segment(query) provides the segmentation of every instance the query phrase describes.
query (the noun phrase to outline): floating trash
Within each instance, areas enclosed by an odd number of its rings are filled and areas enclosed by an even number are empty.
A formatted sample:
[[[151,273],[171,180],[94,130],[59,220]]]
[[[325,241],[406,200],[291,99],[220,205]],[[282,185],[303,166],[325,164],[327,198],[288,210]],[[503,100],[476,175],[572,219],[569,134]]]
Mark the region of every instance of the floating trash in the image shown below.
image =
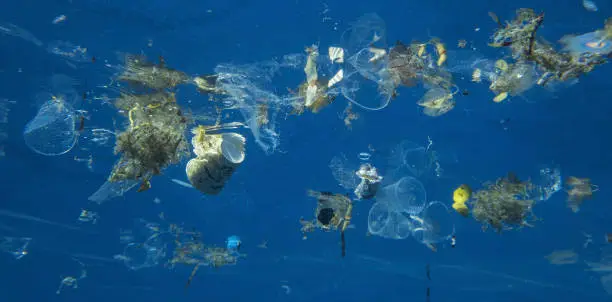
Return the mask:
[[[24,130],[23,135],[26,145],[35,152],[47,156],[56,156],[64,154],[70,151],[76,143],[78,136],[76,129],[76,113],[70,104],[62,98],[58,98],[54,97],[42,105],[34,119],[27,123]]]

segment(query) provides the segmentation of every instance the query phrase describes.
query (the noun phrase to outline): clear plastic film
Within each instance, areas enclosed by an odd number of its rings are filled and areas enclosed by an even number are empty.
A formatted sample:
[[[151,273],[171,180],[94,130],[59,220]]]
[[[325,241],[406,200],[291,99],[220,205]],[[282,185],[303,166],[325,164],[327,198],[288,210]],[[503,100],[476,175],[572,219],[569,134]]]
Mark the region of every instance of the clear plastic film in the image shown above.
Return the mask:
[[[389,60],[386,39],[386,26],[383,20],[376,14],[366,14],[351,24],[350,28],[343,33],[341,45],[345,50],[344,79],[340,85],[343,96],[356,105],[367,110],[380,110],[386,107],[394,93],[396,86],[388,69]]]

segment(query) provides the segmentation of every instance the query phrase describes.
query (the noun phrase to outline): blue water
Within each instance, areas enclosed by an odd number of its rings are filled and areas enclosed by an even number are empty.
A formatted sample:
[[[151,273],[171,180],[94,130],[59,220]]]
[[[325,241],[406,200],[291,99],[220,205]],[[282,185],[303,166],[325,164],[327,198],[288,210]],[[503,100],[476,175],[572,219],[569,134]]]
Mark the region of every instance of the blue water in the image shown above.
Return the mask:
[[[600,66],[571,86],[552,91],[536,88],[504,104],[494,104],[486,85],[464,84],[470,96],[457,96],[457,108],[438,118],[425,117],[415,103],[424,90],[404,88],[387,109],[377,112],[362,112],[349,132],[338,117],[347,104],[341,98],[317,115],[308,114],[279,120],[281,151],[267,157],[247,133],[247,158],[219,196],[203,197],[201,193],[172,183],[171,178],[185,179],[183,167],[171,167],[152,181],[153,188],[143,193],[132,192],[98,206],[86,200],[104,181],[116,159],[111,146],[93,150],[93,173],[73,156],[83,156],[78,149],[59,157],[45,157],[29,150],[21,137],[24,126],[34,116],[42,101],[36,97],[52,74],[65,74],[79,81],[79,90],[101,95],[113,72],[103,64],[120,64],[119,53],[143,53],[154,59],[161,54],[170,66],[192,75],[210,73],[218,63],[251,63],[302,51],[305,46],[320,42],[321,46],[337,43],[349,23],[365,13],[376,12],[386,21],[388,41],[426,40],[435,35],[451,45],[461,38],[473,43],[484,56],[497,57],[500,52],[485,45],[495,26],[486,12],[495,11],[502,20],[511,19],[516,8],[527,7],[546,12],[545,26],[537,33],[554,42],[567,33],[584,33],[600,28],[612,9],[611,2],[600,1],[598,13],[585,11],[579,1],[509,1],[503,4],[490,1],[348,1],[338,2],[296,1],[114,1],[10,1],[0,11],[0,24],[12,23],[29,31],[44,43],[43,47],[11,35],[0,35],[0,98],[12,100],[4,157],[0,158],[0,209],[79,227],[79,231],[25,219],[0,215],[0,236],[33,237],[28,255],[17,261],[8,254],[0,254],[0,301],[412,301],[426,301],[426,289],[430,288],[429,301],[610,301],[597,272],[586,271],[585,261],[598,262],[606,233],[612,230],[609,184],[612,155],[608,141],[612,110],[609,65]],[[344,152],[357,163],[357,154],[368,150],[368,144],[381,151],[405,139],[425,144],[430,136],[439,152],[452,159],[445,168],[446,177],[425,183],[429,199],[450,203],[452,190],[464,182],[474,187],[512,171],[525,178],[536,173],[540,165],[556,164],[564,174],[590,178],[601,189],[574,214],[565,205],[566,193],[560,192],[533,209],[540,219],[534,227],[501,233],[483,232],[476,221],[453,214],[458,246],[443,242],[435,253],[411,238],[397,241],[366,235],[369,201],[357,203],[353,218],[354,229],[346,231],[347,256],[341,259],[337,233],[316,232],[303,241],[298,219],[312,215],[314,200],[306,195],[306,189],[344,193],[327,168],[332,157]],[[132,228],[135,217],[157,222],[162,211],[167,221],[202,231],[205,243],[222,244],[229,235],[240,235],[245,256],[234,266],[200,269],[188,290],[184,285],[193,267],[179,265],[170,271],[162,265],[132,272],[111,257],[124,251],[119,241],[119,230]],[[59,40],[86,47],[96,62],[67,62],[46,50],[46,44]],[[124,122],[111,107],[84,103],[82,108],[90,111],[96,127],[113,128],[112,118]],[[62,277],[79,274],[81,267],[71,258],[78,257],[86,266],[88,275],[75,290],[65,289],[59,296],[55,293]],[[581,257],[574,265],[550,265],[544,257],[554,250],[572,249]],[[203,109],[208,100],[188,87],[179,89],[178,102],[184,106]],[[76,224],[81,208],[95,209],[101,217],[96,225]],[[593,243],[584,249],[584,232],[593,235]],[[61,13],[68,18],[55,26],[50,22]],[[256,247],[267,240],[267,250]],[[431,281],[425,274],[429,264]]]

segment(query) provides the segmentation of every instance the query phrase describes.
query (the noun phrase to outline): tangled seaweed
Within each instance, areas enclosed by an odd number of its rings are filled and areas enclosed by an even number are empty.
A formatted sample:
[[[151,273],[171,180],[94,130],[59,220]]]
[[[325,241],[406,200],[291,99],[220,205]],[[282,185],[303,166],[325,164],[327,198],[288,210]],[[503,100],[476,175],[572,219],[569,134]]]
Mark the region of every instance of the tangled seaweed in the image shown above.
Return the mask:
[[[544,13],[538,14],[531,9],[524,8],[517,10],[515,19],[509,22],[504,26],[497,20],[499,28],[492,36],[489,45],[493,47],[510,47],[514,60],[535,63],[542,74],[537,81],[538,85],[546,85],[550,80],[565,81],[576,78],[591,71],[597,66],[605,63],[612,50],[607,46],[612,36],[612,19],[607,19],[604,29],[599,30],[579,36],[568,35],[562,38],[560,42],[566,46],[562,51],[557,51],[552,44],[542,38],[536,37],[536,33],[544,21]]]
[[[500,233],[504,229],[510,229],[514,226],[530,226],[527,222],[532,216],[532,207],[535,202],[530,196],[529,192],[532,190],[533,185],[530,181],[522,182],[510,172],[506,177],[499,178],[496,182],[485,185],[485,188],[480,190],[473,194],[472,209],[474,218],[483,224],[483,230],[490,226]]]
[[[184,134],[186,129],[188,120],[183,114],[181,109],[176,102],[175,94],[166,90],[173,87],[180,82],[175,79],[184,78],[181,74],[166,68],[162,65],[159,66],[146,62],[144,58],[128,56],[126,60],[126,71],[118,78],[129,83],[138,83],[155,91],[139,94],[124,92],[115,101],[115,107],[128,116],[129,126],[117,136],[117,141],[114,152],[121,155],[119,162],[115,165],[108,180],[114,182],[126,180],[141,180],[147,184],[150,177],[160,174],[165,167],[177,163],[188,154],[189,146]]]

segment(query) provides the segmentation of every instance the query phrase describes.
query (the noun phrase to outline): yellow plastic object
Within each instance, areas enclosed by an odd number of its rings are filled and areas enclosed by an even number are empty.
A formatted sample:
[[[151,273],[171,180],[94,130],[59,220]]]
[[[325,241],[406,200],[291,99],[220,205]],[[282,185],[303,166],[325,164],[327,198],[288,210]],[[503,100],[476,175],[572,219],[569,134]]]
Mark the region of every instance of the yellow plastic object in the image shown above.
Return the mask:
[[[458,188],[454,190],[453,195],[453,206],[452,204],[453,209],[466,218],[469,214],[469,209],[466,205],[466,202],[470,199],[472,191],[470,187],[465,184],[461,184]]]
[[[466,203],[469,199],[471,196],[472,191],[468,185],[462,184],[453,192],[453,199],[454,203]]]
[[[437,61],[437,66],[440,66],[444,64],[447,58],[447,55],[445,54],[441,54],[443,55],[440,55]]]
[[[497,103],[499,103],[505,100],[508,96],[508,92],[501,92],[493,98],[493,101]]]
[[[440,55],[441,55],[447,52],[446,51],[444,44],[440,42],[436,42],[435,45],[437,54]]]
[[[453,207],[454,210],[463,216],[466,217],[469,215],[469,208],[464,204],[466,203],[453,203],[452,207]]]
[[[438,41],[435,45],[437,54],[438,54],[437,66],[440,66],[445,63],[445,62],[447,58],[445,45],[443,43],[439,42]]]
[[[420,57],[422,57],[425,52],[426,44],[420,44],[418,47],[417,55]]]

